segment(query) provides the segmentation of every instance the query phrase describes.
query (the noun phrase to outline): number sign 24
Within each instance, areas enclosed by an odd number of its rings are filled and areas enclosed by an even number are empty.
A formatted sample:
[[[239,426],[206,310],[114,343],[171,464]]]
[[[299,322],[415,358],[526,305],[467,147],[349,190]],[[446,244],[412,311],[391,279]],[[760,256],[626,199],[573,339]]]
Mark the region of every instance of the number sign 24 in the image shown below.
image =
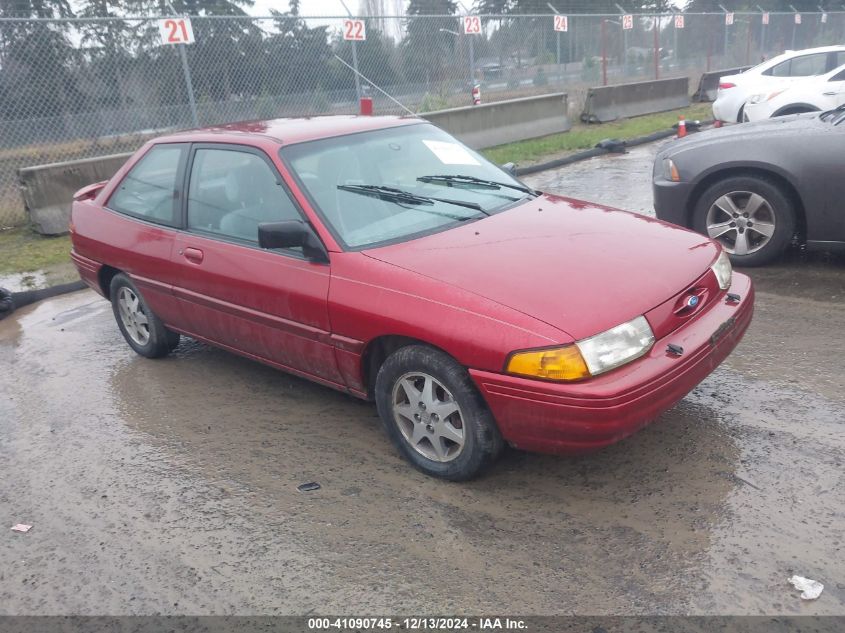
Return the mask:
[[[363,20],[355,19],[348,19],[343,21],[343,40],[362,41],[366,40],[366,28]]]
[[[162,44],[166,45],[179,44],[189,44],[195,41],[191,23],[189,19],[185,18],[169,18],[167,19],[158,20],[158,25]]]

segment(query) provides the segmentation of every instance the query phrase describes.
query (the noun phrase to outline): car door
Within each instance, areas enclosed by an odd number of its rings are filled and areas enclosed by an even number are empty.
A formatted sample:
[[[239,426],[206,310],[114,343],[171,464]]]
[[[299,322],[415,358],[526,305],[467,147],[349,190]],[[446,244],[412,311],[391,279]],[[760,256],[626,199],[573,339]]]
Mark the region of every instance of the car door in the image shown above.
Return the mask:
[[[845,68],[831,77],[826,83],[823,89],[824,105],[824,109],[833,109],[845,104]]]
[[[343,384],[330,340],[327,302],[330,274],[329,264],[311,262],[297,249],[264,250],[258,246],[258,223],[304,218],[270,158],[258,148],[231,144],[194,144],[191,150],[186,173],[184,214],[186,230],[177,237],[172,258],[179,273],[174,293],[183,308],[188,333],[275,365],[336,385]]]
[[[107,237],[97,246],[104,263],[128,274],[139,289],[150,307],[166,324],[176,327],[182,327],[182,312],[172,293],[175,271],[171,263],[171,253],[181,220],[180,201],[189,147],[188,143],[163,143],[151,146],[134,164],[109,194],[105,207],[115,213],[102,215],[98,226],[92,228],[93,233]]]

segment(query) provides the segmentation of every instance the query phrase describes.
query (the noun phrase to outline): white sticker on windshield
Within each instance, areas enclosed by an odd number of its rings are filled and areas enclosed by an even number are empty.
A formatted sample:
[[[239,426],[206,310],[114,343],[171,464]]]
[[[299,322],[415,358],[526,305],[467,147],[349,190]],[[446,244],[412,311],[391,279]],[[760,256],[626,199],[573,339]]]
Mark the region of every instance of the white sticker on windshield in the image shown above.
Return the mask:
[[[480,165],[479,161],[465,148],[459,144],[442,141],[430,140],[423,140],[423,142],[442,163],[449,165]]]

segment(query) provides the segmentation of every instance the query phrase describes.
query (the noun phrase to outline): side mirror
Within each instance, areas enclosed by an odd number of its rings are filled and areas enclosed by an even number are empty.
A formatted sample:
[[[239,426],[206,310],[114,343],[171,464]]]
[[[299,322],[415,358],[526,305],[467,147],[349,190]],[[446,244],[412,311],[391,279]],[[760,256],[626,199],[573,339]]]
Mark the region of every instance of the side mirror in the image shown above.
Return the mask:
[[[271,249],[278,248],[292,248],[301,247],[305,256],[311,261],[321,263],[329,263],[328,253],[319,238],[308,224],[300,220],[287,221],[258,224],[258,241],[261,248]]]
[[[508,162],[501,166],[501,168],[512,176],[517,177],[516,165],[512,162]]]

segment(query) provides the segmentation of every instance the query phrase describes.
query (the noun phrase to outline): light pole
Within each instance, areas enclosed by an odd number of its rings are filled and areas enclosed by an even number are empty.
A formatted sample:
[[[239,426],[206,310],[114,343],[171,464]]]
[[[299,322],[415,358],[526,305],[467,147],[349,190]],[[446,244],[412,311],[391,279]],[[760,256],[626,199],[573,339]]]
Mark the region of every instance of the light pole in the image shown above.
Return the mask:
[[[474,62],[474,47],[472,38],[469,36],[469,76],[470,84],[474,85],[475,81]],[[444,32],[449,33],[459,38],[461,37],[461,34],[455,31],[448,29],[442,28],[438,28],[439,32]]]
[[[627,53],[628,49],[628,32],[623,27],[623,72],[627,75],[628,63],[628,57]],[[614,3],[620,14],[624,16],[626,13],[624,8],[620,5],[618,3]]]
[[[359,76],[357,52],[356,42],[353,39],[352,44],[352,57],[354,72],[356,91],[356,96],[360,104],[362,94]],[[352,19],[353,15],[344,1],[344,0],[339,0],[349,16]]]
[[[561,78],[561,62],[560,39],[560,31],[556,31],[556,57],[557,67],[558,81],[560,84]],[[559,15],[559,11],[550,3],[547,3],[547,5],[555,14]]]

